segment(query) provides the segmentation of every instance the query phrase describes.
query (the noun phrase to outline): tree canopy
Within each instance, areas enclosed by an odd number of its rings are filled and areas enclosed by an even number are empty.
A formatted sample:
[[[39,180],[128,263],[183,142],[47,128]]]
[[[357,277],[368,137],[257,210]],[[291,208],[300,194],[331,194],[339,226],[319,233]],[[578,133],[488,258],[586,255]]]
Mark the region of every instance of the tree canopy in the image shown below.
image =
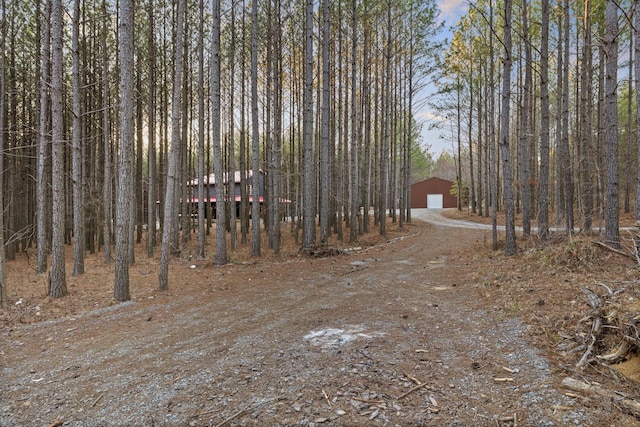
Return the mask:
[[[208,235],[216,218],[216,264],[226,263],[224,240],[251,242],[256,256],[260,254],[259,229],[267,230],[269,249],[278,252],[281,218],[289,219],[293,235],[301,234],[309,250],[344,237],[342,229],[347,227],[351,241],[370,231],[370,219],[382,234],[387,217],[409,219],[409,188],[414,176],[428,174],[431,159],[419,146],[415,117],[415,98],[439,62],[436,35],[441,28],[435,1],[393,0],[382,2],[363,0],[328,2],[272,0],[253,4],[231,0],[213,2],[146,0],[137,4],[133,14],[130,2],[36,0],[35,7],[21,0],[2,6],[2,94],[1,146],[4,255],[9,263],[18,252],[36,247],[39,273],[50,271],[50,295],[65,295],[64,246],[73,245],[74,275],[84,274],[83,254],[103,251],[105,262],[111,262],[115,252],[115,298],[129,299],[127,267],[135,261],[133,246],[146,238],[147,256],[155,256],[154,245],[163,242],[159,288],[169,286],[162,277],[171,256],[179,256],[188,245],[192,230]],[[212,174],[218,181],[215,197],[207,186],[198,189],[188,183]],[[318,221],[332,231],[319,239],[314,233]],[[200,240],[198,256],[206,256],[204,240]]]

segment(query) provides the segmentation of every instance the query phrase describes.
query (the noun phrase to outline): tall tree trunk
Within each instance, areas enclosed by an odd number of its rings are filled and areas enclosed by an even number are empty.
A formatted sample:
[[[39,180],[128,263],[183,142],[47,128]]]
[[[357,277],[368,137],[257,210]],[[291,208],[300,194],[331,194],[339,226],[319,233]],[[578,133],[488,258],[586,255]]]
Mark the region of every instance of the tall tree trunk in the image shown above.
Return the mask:
[[[563,19],[569,19],[562,14],[558,14],[558,23],[557,27],[558,33],[557,37],[558,41],[557,46],[558,50],[557,55],[557,94],[556,98],[557,124],[555,128],[556,150],[556,182],[555,203],[556,207],[555,211],[555,223],[559,224],[565,220],[566,212],[565,176],[564,172],[565,162],[562,127],[563,95],[564,88],[563,81],[563,74],[565,71],[564,62],[563,23]]]
[[[477,89],[476,90],[479,97],[476,103],[477,113],[477,166],[477,194],[476,198],[478,205],[478,214],[482,217],[484,213],[483,210],[488,200],[485,199],[485,188],[483,185],[484,174],[483,163],[485,157],[483,156],[486,145],[486,141],[484,141],[485,134],[484,133],[485,120],[483,107],[484,105],[482,93],[487,82],[482,81],[484,70],[484,61],[482,60],[478,65],[478,77],[476,80]]]
[[[235,163],[236,156],[235,151],[235,82],[236,78],[235,74],[236,26],[235,12],[236,6],[234,1],[231,2],[231,18],[230,27],[231,37],[229,53],[229,144],[229,159],[228,166],[229,188],[229,229],[231,250],[234,251],[237,245],[237,227],[236,220],[237,216],[236,187],[235,189],[236,182],[235,178],[236,174]]]
[[[144,181],[143,174],[143,162],[145,155],[143,148],[144,136],[144,126],[143,122],[144,118],[143,111],[144,98],[142,96],[143,90],[142,73],[138,72],[136,77],[137,95],[135,100],[136,108],[135,118],[136,122],[135,127],[136,134],[135,141],[135,171],[133,175],[134,195],[134,205],[132,209],[133,219],[131,224],[132,230],[132,239],[135,233],[135,243],[137,244],[142,242],[144,215],[144,206],[145,202],[143,199]],[[130,256],[132,264],[135,262],[135,247],[133,239],[130,248]]]
[[[6,277],[5,258],[4,221],[4,164],[5,142],[5,134],[4,130],[5,124],[5,75],[3,71],[0,74],[0,131],[0,160],[0,310],[8,306],[8,297]],[[6,22],[6,0],[2,0],[2,6],[0,26],[3,30],[0,36],[0,69],[4,71],[6,59],[5,57],[6,31],[4,31]],[[38,212],[41,211],[39,206]]]
[[[102,85],[103,119],[102,117],[103,131],[104,161],[103,202],[103,220],[104,260],[108,265],[111,261],[111,253],[112,231],[113,217],[112,213],[113,197],[112,151],[110,136],[110,125],[109,86],[109,72],[107,44],[107,18],[103,22],[103,27],[102,48],[103,52],[102,65]],[[103,13],[107,17],[107,0],[103,0]]]
[[[334,185],[336,197],[336,207],[337,215],[335,229],[336,234],[339,241],[343,241],[344,195],[344,181],[345,159],[346,155],[343,143],[343,136],[346,131],[342,118],[345,107],[342,99],[344,78],[343,80],[343,55],[338,55],[337,62],[337,94],[335,104],[337,122],[336,139],[337,143],[336,164],[336,176],[334,181]],[[342,52],[344,47],[343,40],[342,31],[338,31],[338,52]],[[342,3],[337,4],[338,12],[338,26],[342,26]]]
[[[279,230],[277,237],[274,229],[275,217],[277,210],[277,206],[274,187],[278,172],[274,156],[277,136],[276,123],[279,119],[277,109],[277,99],[279,90],[277,86],[278,72],[277,57],[281,52],[276,34],[279,30],[276,26],[276,21],[273,16],[278,13],[273,8],[278,5],[276,1],[267,1],[266,6],[266,16],[267,22],[265,32],[266,43],[265,58],[266,66],[264,70],[265,81],[264,85],[265,99],[264,106],[262,113],[264,120],[264,131],[262,137],[262,160],[265,173],[263,177],[264,189],[262,208],[262,215],[263,225],[267,234],[268,246],[276,251],[276,239],[279,246]]]
[[[491,180],[490,187],[492,227],[492,249],[497,251],[498,247],[497,224],[498,190],[498,169],[496,147],[496,125],[495,121],[496,114],[495,107],[495,63],[494,54],[495,50],[494,43],[494,33],[492,29],[489,32],[489,52],[490,64],[489,68],[490,94],[490,105],[489,109],[490,127],[490,142],[489,167],[488,172]],[[493,29],[493,2],[490,0],[489,4],[490,10],[489,27]]]
[[[185,6],[186,0],[179,0],[177,11],[175,43],[174,76],[172,100],[171,135],[171,144],[168,158],[166,192],[164,210],[164,224],[163,228],[159,278],[159,290],[168,290],[168,276],[169,258],[173,250],[172,245],[174,230],[177,225],[176,195],[178,190],[178,170],[181,144],[180,131],[180,110],[182,95],[182,88],[181,84],[183,68],[183,47]]]
[[[63,50],[63,5],[61,0],[53,0],[51,15],[52,53],[51,106],[52,118],[52,171],[53,211],[52,226],[53,224],[51,267],[48,295],[52,297],[61,297],[67,295],[65,260],[65,243],[64,238],[66,213],[64,179],[65,175],[64,145],[63,92],[64,87],[63,70],[64,65]]]
[[[48,138],[49,114],[49,88],[50,50],[50,26],[51,0],[46,0],[44,14],[42,18],[43,25],[41,62],[40,91],[40,112],[38,129],[38,155],[37,178],[37,259],[36,274],[43,274],[47,269],[47,260],[50,246],[47,238],[48,236],[49,224],[47,220],[50,216],[48,206],[49,197],[48,187],[49,178],[47,172],[47,160],[50,154],[49,150],[50,146]],[[3,45],[5,42],[5,31],[2,35]],[[3,5],[3,21],[6,9]],[[0,112],[4,116],[4,105]],[[5,50],[3,46],[2,50],[3,60]],[[2,96],[3,103],[5,98]]]
[[[305,15],[305,56],[303,68],[304,77],[303,100],[303,144],[304,154],[303,158],[304,164],[304,177],[303,197],[304,203],[303,249],[306,253],[312,251],[315,245],[315,173],[313,153],[313,64],[314,60],[313,53],[313,11],[314,5],[313,0],[306,0]]]
[[[405,181],[406,176],[408,144],[408,131],[411,121],[411,117],[408,111],[406,103],[408,96],[407,90],[408,78],[407,66],[408,58],[398,59],[398,80],[397,84],[398,88],[398,93],[396,118],[399,122],[398,131],[398,149],[399,159],[397,191],[399,217],[398,222],[399,228],[403,228],[406,220],[405,218],[406,212],[405,208],[406,200],[406,191],[407,185]]]
[[[512,0],[505,0],[504,33],[503,41],[504,51],[502,86],[501,122],[500,137],[500,152],[502,160],[504,196],[505,204],[505,230],[506,234],[505,255],[509,256],[516,254],[515,223],[514,207],[513,184],[509,146],[510,134],[509,129],[510,124],[511,76],[512,61],[511,54],[512,47],[511,34],[511,24]]]
[[[264,107],[262,111],[263,119],[263,135],[262,142],[263,152],[262,156],[263,168],[265,174],[263,178],[264,182],[264,188],[262,208],[262,215],[263,225],[267,233],[268,247],[273,248],[273,237],[271,228],[272,222],[273,167],[272,158],[273,150],[272,143],[273,139],[272,114],[273,92],[274,46],[274,38],[272,0],[268,0],[265,4],[265,49],[266,54],[264,72],[265,77],[264,90],[265,94],[264,99]]]
[[[493,86],[492,82],[488,78],[493,75],[489,68],[490,60],[484,60],[482,77],[486,83],[483,90],[484,130],[485,139],[484,150],[484,185],[485,191],[484,212],[484,216],[488,218],[491,216],[492,201],[492,179],[491,170],[492,166],[490,162],[493,143],[492,127],[495,119],[490,114],[492,110],[491,108],[494,97],[489,95],[490,90]],[[491,37],[489,37],[490,42],[491,47]]]
[[[189,167],[191,159],[190,150],[190,141],[189,132],[191,120],[190,113],[190,104],[191,100],[190,91],[190,69],[188,61],[183,60],[183,67],[181,115],[181,143],[179,167],[178,189],[176,202],[179,207],[180,213],[179,215],[180,225],[176,230],[175,236],[176,248],[186,247],[191,235],[191,214],[190,216],[191,207],[188,201],[193,196],[191,187],[187,185]],[[188,41],[190,37],[189,31],[190,27],[188,20],[188,9],[185,12],[185,23],[183,45],[183,55],[185,59],[190,57],[190,45]]]
[[[473,144],[473,114],[475,105],[474,104],[474,90],[473,86],[474,74],[474,67],[473,61],[470,61],[469,83],[469,107],[468,130],[469,158],[470,195],[471,211],[474,215],[477,211],[476,192],[475,186]]]
[[[532,61],[531,46],[529,32],[529,20],[527,4],[527,0],[523,0],[522,5],[522,18],[525,55],[525,71],[523,93],[523,101],[520,127],[519,161],[520,183],[522,207],[522,221],[523,235],[528,237],[531,233],[531,208],[530,185],[529,154],[530,115],[531,111],[530,104],[533,83],[532,74]]]
[[[605,112],[606,108],[605,95],[605,70],[606,56],[604,47],[600,43],[599,50],[598,76],[597,115],[597,134],[594,158],[595,160],[594,165],[596,172],[595,176],[597,180],[597,205],[599,228],[602,228],[602,223],[604,220],[605,203],[604,198],[606,174],[606,162],[604,158],[603,150],[605,150],[606,130],[606,121]],[[604,23],[599,24],[599,39],[604,40]]]
[[[275,55],[272,56],[273,60],[273,122],[271,182],[272,182],[271,205],[271,220],[272,224],[270,230],[273,251],[277,254],[280,252],[281,240],[281,216],[280,209],[281,187],[281,158],[282,136],[282,77],[283,73],[282,66],[282,27],[281,0],[275,1],[275,18],[274,45]]]
[[[204,0],[199,0],[200,15],[199,19],[198,46],[198,147],[197,174],[198,189],[197,189],[198,229],[198,259],[205,259],[205,242],[206,238],[205,229],[206,222],[205,213],[205,201],[204,186],[205,174],[204,170],[205,152],[205,103],[204,80],[204,25],[205,13]]]
[[[156,57],[154,26],[154,5],[153,0],[148,0],[148,44],[149,54],[148,58],[149,80],[148,113],[148,129],[149,133],[148,140],[148,186],[147,209],[147,227],[148,231],[147,244],[147,254],[148,258],[152,258],[154,253],[154,248],[156,241],[156,223],[157,219],[156,212],[157,188],[156,184],[157,180],[156,165],[156,114],[155,110],[156,106],[156,84],[155,80],[156,66]]]
[[[170,84],[162,84],[158,99],[160,106],[158,109],[159,115],[158,156],[157,169],[158,181],[157,179],[159,206],[158,213],[159,231],[164,234],[165,225],[165,220],[164,213],[166,205],[165,196],[166,198],[167,183],[168,155],[170,138],[169,129],[169,97]],[[161,56],[162,60],[160,65],[161,73],[160,81],[164,83],[168,82],[168,73],[169,63],[168,58]],[[166,29],[166,18],[163,18],[163,25]],[[159,234],[160,239],[162,242],[163,234]]]
[[[636,119],[639,124],[640,122],[640,0],[634,0],[634,25],[635,39],[634,46],[636,62],[635,63],[635,83],[636,105]],[[636,125],[639,129],[636,133],[637,143],[638,166],[636,187],[636,195],[635,218],[638,222],[640,219],[640,125]]]
[[[359,189],[358,177],[359,157],[359,150],[357,126],[357,72],[356,68],[357,62],[357,0],[352,0],[352,30],[351,63],[351,116],[350,161],[350,187],[351,191],[350,196],[350,242],[355,242],[357,238],[359,211],[358,197]]]
[[[247,173],[248,169],[247,160],[247,146],[246,103],[246,14],[246,9],[243,5],[242,12],[242,28],[241,32],[242,36],[241,63],[241,101],[241,110],[240,115],[241,119],[240,126],[239,156],[240,178],[240,216],[241,238],[241,244],[246,246],[248,239],[249,217],[248,213],[249,209],[248,203],[249,199],[247,181]]]
[[[372,133],[371,124],[371,82],[370,39],[371,35],[370,24],[368,21],[368,14],[366,10],[363,14],[364,23],[363,48],[363,78],[362,97],[364,120],[363,124],[364,138],[364,161],[363,165],[364,169],[363,196],[363,233],[368,233],[370,230],[370,217],[369,212],[371,205],[372,164],[371,153],[371,137]]]
[[[252,228],[252,256],[256,257],[261,255],[260,221],[260,193],[259,144],[260,139],[259,132],[258,105],[258,21],[258,6],[256,1],[252,5],[252,21],[251,44],[251,115],[252,137],[252,181],[251,192],[252,200],[251,216]]]
[[[592,154],[592,100],[593,96],[592,79],[592,57],[591,34],[591,0],[584,0],[584,19],[583,23],[584,39],[581,67],[581,78],[582,82],[580,96],[580,142],[579,146],[581,150],[579,160],[583,189],[582,193],[583,215],[583,230],[589,232],[592,227],[593,203],[593,186],[591,174],[592,168],[591,156]]]
[[[462,162],[461,149],[462,141],[461,143],[462,122],[461,117],[462,113],[461,108],[461,98],[462,84],[460,76],[460,71],[458,71],[456,78],[456,134],[456,146],[457,150],[456,157],[456,194],[457,208],[460,212],[462,209],[462,195],[463,191],[462,184]]]
[[[340,182],[343,202],[342,203],[342,216],[344,220],[344,225],[348,229],[350,226],[350,199],[349,195],[350,175],[350,167],[349,158],[350,160],[349,137],[349,106],[350,108],[349,99],[350,98],[349,83],[350,77],[348,64],[342,74],[342,80],[340,94],[338,102],[342,105],[341,111],[341,115],[338,119],[340,122],[342,139],[339,142],[342,152],[342,164],[341,178]],[[347,49],[345,45],[342,49]]]
[[[299,199],[298,194],[299,185],[300,181],[298,171],[299,162],[297,162],[296,146],[300,146],[296,142],[296,137],[298,130],[297,121],[299,116],[298,112],[299,108],[298,104],[299,82],[299,78],[293,78],[291,82],[291,89],[289,92],[289,102],[290,106],[289,111],[289,142],[288,177],[287,182],[288,188],[288,196],[291,201],[288,206],[290,219],[290,232],[294,237],[296,244],[299,239],[298,233],[299,217],[298,203]],[[291,58],[290,60],[292,65],[297,63],[297,57],[295,49],[291,49]],[[291,47],[295,46],[295,41],[293,37],[289,37]],[[289,25],[289,31],[293,32],[293,25]]]
[[[233,178],[229,177],[225,180],[225,173],[223,165],[223,159],[221,147],[221,137],[220,76],[221,65],[220,44],[220,0],[213,0],[212,4],[213,8],[212,46],[211,83],[212,121],[212,141],[214,161],[216,200],[216,249],[215,262],[218,267],[227,263],[226,235],[226,212],[225,181],[233,186]]]
[[[398,64],[400,55],[393,55],[392,70],[392,96],[390,104],[391,110],[390,121],[391,125],[390,132],[390,173],[389,202],[390,216],[394,225],[397,221],[398,199],[397,195],[398,187],[398,176],[397,172],[398,166],[398,125],[399,121],[397,116],[398,112],[397,105],[399,105],[398,98],[398,90],[401,79]]]
[[[619,227],[619,201],[618,197],[619,186],[618,163],[618,140],[617,133],[618,129],[617,100],[618,36],[618,19],[617,4],[612,0],[607,0],[605,12],[606,31],[604,41],[606,60],[605,89],[606,109],[605,108],[606,128],[606,199],[605,226],[605,243],[615,248],[620,248]]]
[[[374,111],[373,124],[370,128],[373,133],[373,151],[372,168],[373,176],[372,181],[375,182],[376,189],[373,193],[374,219],[374,226],[380,226],[380,209],[381,197],[380,190],[382,186],[381,179],[381,161],[382,136],[384,131],[381,117],[384,107],[384,103],[382,99],[384,82],[380,81],[383,67],[381,55],[381,52],[377,51],[378,54],[373,61],[375,68],[373,80],[373,92],[377,94],[374,98],[373,106],[372,110]]]
[[[129,285],[130,246],[133,244],[131,231],[133,188],[133,182],[134,126],[134,9],[133,0],[121,0],[121,17],[119,27],[120,65],[120,147],[118,184],[116,193],[117,205],[115,235],[115,273],[114,298],[119,301],[126,301],[131,299]]]
[[[564,0],[564,29],[563,33],[564,43],[564,55],[562,77],[562,99],[561,121],[560,125],[561,131],[561,137],[559,150],[560,156],[558,168],[561,170],[564,195],[564,199],[562,202],[564,208],[566,231],[569,235],[573,233],[574,220],[573,209],[573,183],[571,167],[571,154],[569,144],[569,89],[570,45],[570,15],[569,0]]]
[[[7,132],[5,145],[13,153],[18,153],[18,140],[17,133],[19,125],[17,108],[18,101],[17,97],[18,89],[17,76],[16,41],[18,34],[16,13],[11,13],[8,25],[5,29],[9,44],[7,50],[8,56],[6,65],[8,74],[5,78],[6,92],[7,96],[6,105],[7,109],[5,118],[6,128],[2,130]],[[17,156],[10,156],[5,159],[4,168],[6,186],[4,187],[6,207],[15,207],[19,201],[17,181],[16,177],[18,168]],[[17,248],[16,231],[19,227],[15,209],[6,209],[4,222],[6,228],[1,232],[5,233],[5,259],[14,261]]]
[[[633,92],[633,64],[634,60],[633,51],[633,38],[634,34],[632,30],[630,30],[629,39],[629,48],[628,73],[627,80],[628,78],[627,107],[627,143],[624,161],[624,200],[623,205],[624,213],[630,213],[630,195],[632,163],[631,148],[633,141],[633,100],[632,94]]]
[[[330,15],[329,0],[322,0],[322,15],[323,19],[322,34],[322,97],[321,128],[321,145],[320,150],[321,154],[320,165],[320,188],[325,189],[330,188],[329,160],[330,122],[330,48]],[[320,204],[320,244],[324,246],[328,245],[329,237],[329,191],[321,191],[320,194],[321,199]]]
[[[385,58],[385,83],[383,99],[383,128],[382,145],[380,155],[380,200],[378,209],[379,223],[379,235],[386,235],[386,210],[388,206],[389,157],[389,145],[391,133],[391,68],[392,36],[391,15],[392,1],[387,1],[387,20]]]
[[[81,102],[82,95],[80,85],[79,31],[80,21],[80,0],[74,0],[73,22],[72,27],[72,88],[73,108],[72,141],[72,166],[73,188],[73,230],[74,235],[73,254],[73,268],[72,277],[85,273],[84,260],[85,247],[84,232],[84,189],[82,147],[82,128],[83,124]]]
[[[540,167],[538,222],[538,237],[545,241],[549,236],[549,125],[550,115],[548,81],[549,81],[548,66],[549,30],[549,0],[542,0],[541,20],[542,18],[541,29],[540,74],[540,104],[541,114],[540,137]]]

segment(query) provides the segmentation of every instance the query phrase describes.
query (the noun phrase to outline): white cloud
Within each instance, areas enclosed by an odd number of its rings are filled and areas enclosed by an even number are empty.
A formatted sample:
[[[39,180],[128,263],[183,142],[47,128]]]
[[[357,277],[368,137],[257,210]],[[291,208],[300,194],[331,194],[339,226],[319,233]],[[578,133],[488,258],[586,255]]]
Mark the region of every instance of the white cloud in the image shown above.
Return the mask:
[[[447,118],[431,110],[421,110],[414,113],[415,119],[419,122],[423,123],[427,126],[434,122],[443,122]]]
[[[441,0],[438,4],[440,11],[440,17],[445,21],[447,25],[455,25],[463,14],[467,13],[468,7],[467,0]]]

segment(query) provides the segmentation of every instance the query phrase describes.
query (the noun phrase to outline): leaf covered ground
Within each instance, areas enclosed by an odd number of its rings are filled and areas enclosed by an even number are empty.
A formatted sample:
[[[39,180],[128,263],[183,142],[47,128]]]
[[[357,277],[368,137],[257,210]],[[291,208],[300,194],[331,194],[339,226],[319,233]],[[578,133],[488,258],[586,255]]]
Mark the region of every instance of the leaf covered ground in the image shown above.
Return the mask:
[[[605,308],[615,307],[621,326],[640,311],[639,271],[635,261],[592,244],[598,236],[555,237],[543,246],[533,239],[518,239],[519,256],[507,257],[490,249],[491,231],[429,224],[419,220],[421,212],[414,212],[414,222],[401,230],[392,225],[386,238],[370,234],[354,244],[340,244],[332,256],[311,259],[301,256],[293,238],[286,237],[282,255],[252,259],[245,248],[232,253],[230,263],[222,268],[188,256],[171,262],[169,292],[157,292],[157,259],[146,259],[142,247],[131,270],[133,302],[118,304],[112,300],[112,266],[104,266],[101,253],[87,258],[87,274],[69,279],[70,296],[54,300],[45,297],[45,278],[35,274],[32,253],[8,264],[11,305],[0,315],[0,426],[186,425],[191,426],[251,425],[311,426],[534,425],[639,425],[636,416],[620,399],[570,392],[561,384],[569,376],[596,384],[634,401],[639,395],[633,351],[615,368],[598,360],[618,345],[620,328],[609,327],[594,346],[593,358],[582,368],[575,367],[589,344],[592,314],[583,287],[600,294],[619,291]],[[481,222],[485,219],[450,210],[446,215]]]

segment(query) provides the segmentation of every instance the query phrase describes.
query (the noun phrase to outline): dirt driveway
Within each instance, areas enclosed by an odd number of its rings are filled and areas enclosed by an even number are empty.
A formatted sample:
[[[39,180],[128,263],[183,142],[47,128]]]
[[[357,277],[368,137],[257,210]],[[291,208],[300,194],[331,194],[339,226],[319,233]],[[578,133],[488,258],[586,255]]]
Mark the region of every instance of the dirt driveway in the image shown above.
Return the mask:
[[[482,243],[487,231],[430,225],[417,220],[402,233],[389,236],[389,240],[340,256],[310,260],[293,256],[215,268],[206,262],[176,261],[170,266],[174,278],[167,293],[152,290],[156,272],[146,264],[137,264],[133,302],[97,308],[88,307],[52,320],[8,324],[0,329],[0,426],[174,426],[258,425],[263,426],[528,426],[601,425],[612,417],[605,408],[585,406],[560,388],[556,367],[533,345],[529,329],[516,315],[508,316],[478,304],[479,292],[466,257],[459,251]]]

